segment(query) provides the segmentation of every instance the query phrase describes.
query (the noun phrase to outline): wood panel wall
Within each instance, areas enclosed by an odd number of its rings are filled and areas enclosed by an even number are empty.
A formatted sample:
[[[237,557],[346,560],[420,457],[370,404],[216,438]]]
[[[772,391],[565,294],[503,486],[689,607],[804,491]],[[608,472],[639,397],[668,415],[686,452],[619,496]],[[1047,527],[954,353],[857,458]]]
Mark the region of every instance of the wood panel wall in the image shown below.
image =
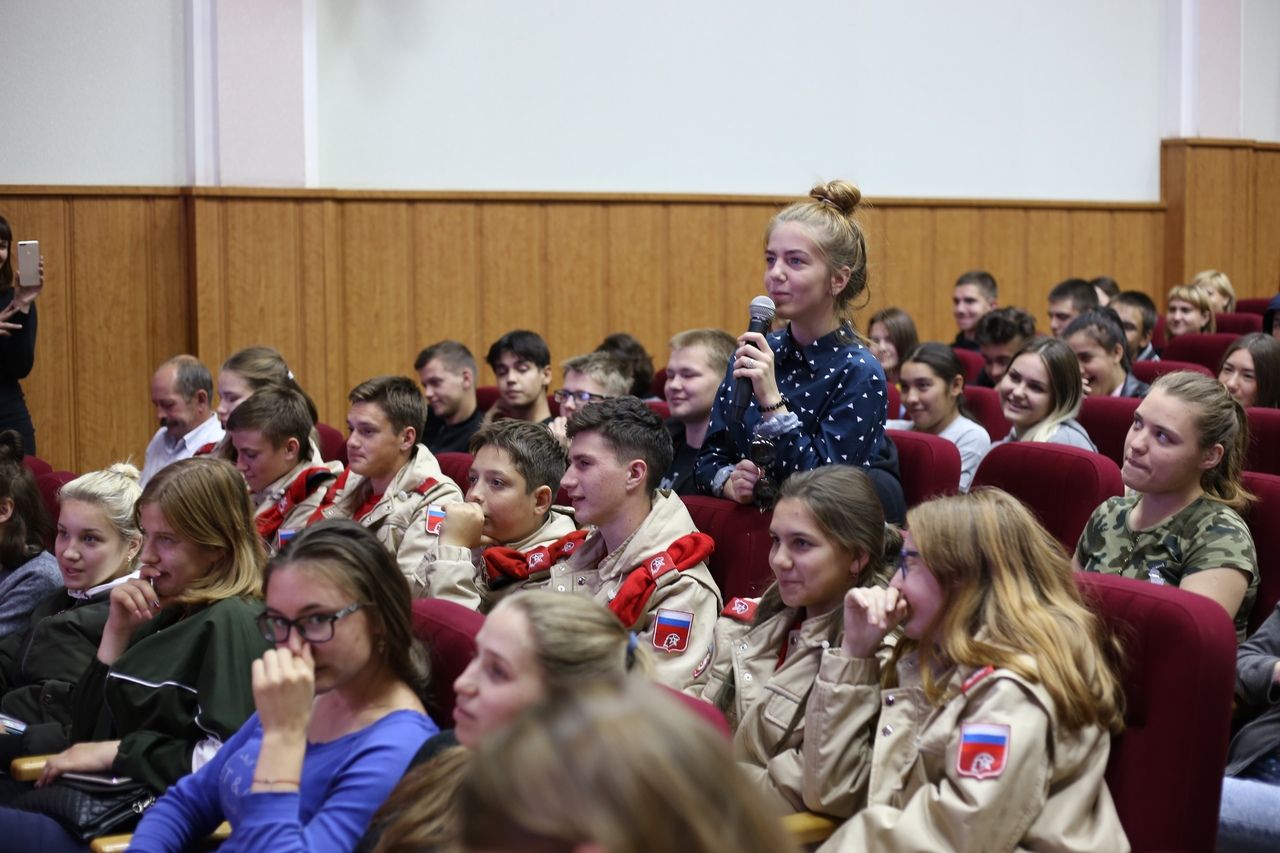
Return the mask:
[[[147,381],[156,364],[177,352],[194,352],[213,368],[239,347],[262,342],[278,346],[331,425],[343,424],[347,389],[379,372],[412,373],[412,359],[424,345],[447,336],[464,341],[481,359],[489,343],[507,330],[525,326],[545,333],[556,362],[593,348],[610,331],[627,330],[641,338],[661,367],[672,332],[708,324],[736,331],[745,325],[745,305],[762,290],[762,234],[769,219],[789,198],[745,197],[25,187],[0,187],[0,210],[14,225],[19,239],[39,238],[47,263],[36,367],[26,385],[43,455],[56,466],[85,471],[131,454],[138,462],[155,427]],[[1280,270],[1280,146],[1251,146],[1247,173],[1234,147],[1165,144],[1165,169],[1180,169],[1181,181],[1164,180],[1170,215],[1164,205],[880,199],[862,213],[870,250],[871,298],[858,314],[862,327],[873,311],[895,303],[914,315],[923,338],[949,339],[954,333],[950,312],[951,284],[965,269],[987,268],[1001,284],[1000,303],[1026,306],[1044,323],[1045,293],[1062,278],[1105,275],[1159,298],[1169,284],[1206,265],[1229,270],[1242,297],[1274,293]],[[1223,153],[1229,154],[1234,192],[1216,191]],[[1247,224],[1208,227],[1205,221]]]

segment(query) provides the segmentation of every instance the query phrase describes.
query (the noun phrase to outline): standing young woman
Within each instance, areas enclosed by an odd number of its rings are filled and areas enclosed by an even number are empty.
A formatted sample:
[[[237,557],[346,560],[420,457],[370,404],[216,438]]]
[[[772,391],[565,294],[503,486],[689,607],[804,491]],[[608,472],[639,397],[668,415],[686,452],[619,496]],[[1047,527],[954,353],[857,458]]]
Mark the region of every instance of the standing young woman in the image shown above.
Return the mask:
[[[720,388],[694,475],[700,491],[745,503],[769,503],[776,485],[795,473],[830,463],[866,466],[883,451],[887,396],[883,370],[849,320],[854,301],[868,292],[866,239],[854,215],[861,201],[861,191],[845,181],[835,181],[813,187],[809,201],[793,204],[774,217],[766,232],[764,285],[787,329],[767,335],[751,332],[743,334],[729,373]],[[734,387],[738,379],[749,379],[754,392],[749,406],[741,420],[733,412]]]
[[[477,655],[455,682],[455,728],[429,741],[416,756],[412,766],[375,817],[370,830],[357,850],[402,853],[427,849],[443,849],[456,838],[458,816],[453,795],[474,750],[546,696],[584,683],[621,683],[632,668],[647,669],[643,651],[636,648],[633,639],[613,614],[587,598],[535,590],[504,598],[486,618],[475,638]]]
[[[181,851],[228,819],[235,827],[224,849],[295,851],[349,850],[362,835],[371,816],[393,788],[422,742],[438,731],[421,704],[427,681],[422,651],[412,636],[409,585],[385,548],[364,528],[346,519],[322,522],[302,532],[286,551],[269,562],[265,576],[266,611],[258,620],[264,636],[276,646],[252,665],[256,713],[202,769],[173,786],[147,814],[132,839],[131,851]]]
[[[818,669],[824,649],[839,644],[842,626],[841,605],[847,590],[881,581],[888,554],[897,555],[902,543],[896,529],[885,526],[880,502],[868,477],[856,468],[832,465],[794,475],[784,483],[772,515],[770,564],[776,580],[759,599],[732,598],[716,625],[715,642],[698,668],[708,670],[708,681],[695,692],[718,705],[735,728],[735,751],[746,772],[780,812],[810,810],[846,818],[861,806],[865,791],[837,746],[847,738],[844,724],[846,692],[822,678]],[[808,769],[807,762],[820,755],[820,767]]]
[[[995,444],[1016,441],[1045,442],[1064,444],[1096,452],[1096,447],[1083,427],[1075,420],[1083,401],[1083,383],[1078,360],[1068,345],[1058,338],[1037,337],[1025,344],[1014,357],[997,387],[1005,418],[1014,425],[1008,436]]]
[[[960,492],[967,492],[977,467],[991,446],[989,432],[971,418],[964,404],[965,373],[962,365],[950,346],[939,343],[925,343],[908,352],[902,364],[899,381],[903,403],[908,420],[889,421],[887,425],[890,429],[912,430],[945,438],[955,444],[961,456]]]
[[[50,522],[34,476],[23,462],[24,450],[23,440],[16,430],[0,431],[0,639],[25,628],[32,612],[40,602],[60,585],[57,560],[45,550],[45,538]]]
[[[982,489],[968,495],[935,499],[911,509],[898,571],[888,589],[858,586],[845,597],[843,642],[824,653],[823,670],[855,693],[847,725],[859,735],[840,746],[860,756],[862,777],[870,779],[866,804],[821,849],[835,851],[948,849],[953,851],[1056,849],[1125,851],[1129,848],[1104,779],[1112,732],[1122,728],[1122,690],[1109,664],[1104,626],[1084,605],[1059,546],[1020,502],[1000,490]],[[904,636],[883,668],[875,655],[887,633],[900,625]]]
[[[267,647],[255,620],[261,612],[262,543],[253,526],[249,498],[241,475],[225,461],[201,457],[170,464],[148,482],[138,502],[142,532],[141,575],[111,590],[109,613],[97,654],[77,682],[71,697],[73,746],[49,759],[36,787],[51,785],[66,771],[127,776],[159,792],[206,763],[254,711],[249,668]],[[58,823],[43,814],[0,808],[0,835],[26,849],[82,849]]]
[[[43,288],[43,257],[38,279],[34,281],[22,281],[15,270],[12,258],[16,248],[10,223],[0,216],[0,430],[14,429],[21,435],[26,452],[35,456],[37,449],[34,427],[19,382],[30,374],[34,364],[37,329],[37,315],[35,303]]]
[[[1160,376],[1137,410],[1125,440],[1122,478],[1130,494],[1106,500],[1089,518],[1075,551],[1075,567],[1178,586],[1216,600],[1235,621],[1238,639],[1243,640],[1259,579],[1255,548],[1248,527],[1239,514],[1254,499],[1241,485],[1240,476],[1249,439],[1248,424],[1243,408],[1218,381],[1192,372],[1176,372]]]
[[[1062,337],[1078,359],[1085,396],[1142,397],[1148,392],[1150,386],[1132,374],[1126,336],[1119,317],[1112,309],[1103,308],[1081,314],[1069,323],[1063,333]]]
[[[1225,352],[1221,363],[1218,379],[1227,389],[1229,393],[1245,407],[1280,408],[1280,341],[1269,335],[1255,332],[1243,336],[1234,341]]]
[[[1177,336],[1190,333],[1213,333],[1216,329],[1216,320],[1211,300],[1207,291],[1196,285],[1180,285],[1172,288],[1168,294],[1165,332],[1166,342]]]
[[[116,464],[105,470],[82,475],[59,489],[60,510],[54,547],[63,587],[40,602],[23,629],[0,639],[0,712],[27,724],[23,734],[0,737],[0,765],[20,755],[47,754],[70,746],[71,694],[75,683],[95,656],[108,616],[110,591],[136,573],[142,538],[136,518],[136,503],[140,494],[139,471],[130,464]]]

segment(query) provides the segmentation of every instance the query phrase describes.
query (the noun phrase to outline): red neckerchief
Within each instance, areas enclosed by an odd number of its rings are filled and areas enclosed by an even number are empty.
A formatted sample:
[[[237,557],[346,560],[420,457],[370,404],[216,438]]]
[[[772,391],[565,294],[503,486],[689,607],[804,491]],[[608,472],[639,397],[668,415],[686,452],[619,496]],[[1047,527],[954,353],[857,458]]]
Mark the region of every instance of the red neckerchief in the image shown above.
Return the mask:
[[[800,610],[796,615],[783,638],[779,655],[775,667],[775,671],[781,669],[788,655],[794,637],[798,642],[799,633],[802,627],[805,617],[804,611]]]
[[[677,539],[664,551],[644,559],[627,576],[608,606],[626,627],[636,624],[646,608],[649,599],[657,586],[657,579],[670,570],[682,571],[703,561],[712,553],[714,542],[711,537],[700,532],[693,532]]]
[[[526,580],[533,574],[546,571],[556,562],[572,553],[589,534],[584,530],[574,530],[552,543],[534,548],[524,553],[512,548],[501,546],[493,546],[484,550],[481,555],[485,566],[485,573],[491,588],[497,588],[516,581]]]
[[[215,442],[211,442],[203,445],[194,452],[193,456],[198,457],[209,455],[217,448],[218,444]]]
[[[271,542],[279,529],[284,519],[293,508],[302,502],[326,481],[335,477],[324,465],[305,469],[289,484],[281,498],[274,502],[268,510],[255,517],[255,525],[259,534],[266,542]]]
[[[317,509],[308,519],[308,526],[324,519],[326,512],[336,501],[347,481],[351,469],[345,469],[338,478]],[[374,508],[384,495],[373,495],[359,507],[353,515],[353,520],[359,521]],[[439,483],[435,478],[429,477],[411,491],[418,494],[424,495]]]

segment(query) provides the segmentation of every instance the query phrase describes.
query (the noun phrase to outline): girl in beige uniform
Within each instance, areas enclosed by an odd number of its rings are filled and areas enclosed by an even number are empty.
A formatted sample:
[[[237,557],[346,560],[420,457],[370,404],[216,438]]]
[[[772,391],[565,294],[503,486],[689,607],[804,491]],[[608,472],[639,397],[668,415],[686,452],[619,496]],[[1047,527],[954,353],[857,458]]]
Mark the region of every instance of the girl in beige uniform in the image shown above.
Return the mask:
[[[707,683],[693,690],[722,709],[735,729],[735,750],[740,763],[781,812],[809,810],[846,818],[865,802],[865,779],[854,778],[862,763],[852,751],[843,749],[853,731],[843,722],[856,691],[844,684],[818,680],[824,651],[839,646],[843,624],[841,602],[854,585],[868,586],[881,576],[886,554],[896,556],[902,543],[898,532],[884,524],[883,511],[868,475],[852,466],[828,466],[794,475],[783,483],[769,529],[773,542],[769,562],[777,580],[760,599],[731,599],[717,622],[713,644],[694,673],[709,670]]]
[[[888,589],[860,586],[845,596],[842,647],[825,652],[821,677],[833,676],[861,694],[847,723],[860,731],[846,746],[860,754],[868,778],[867,803],[820,849],[830,851],[1021,850],[1126,851],[1130,848],[1104,780],[1112,732],[1122,727],[1121,688],[1109,665],[1103,625],[1081,602],[1067,558],[1019,501],[994,488],[964,496],[941,498],[918,506],[909,513],[900,566]],[[883,668],[874,655],[885,635],[900,625],[904,636]]]

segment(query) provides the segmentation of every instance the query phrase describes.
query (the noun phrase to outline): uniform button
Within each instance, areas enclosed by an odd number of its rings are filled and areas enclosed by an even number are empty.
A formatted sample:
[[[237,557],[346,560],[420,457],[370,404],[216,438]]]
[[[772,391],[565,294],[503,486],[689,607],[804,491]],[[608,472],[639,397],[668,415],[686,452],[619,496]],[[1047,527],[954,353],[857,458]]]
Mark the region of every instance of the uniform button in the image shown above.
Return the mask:
[[[744,652],[748,650],[748,643],[744,642],[740,644],[739,649]]]
[[[579,577],[577,580],[577,585],[580,586],[584,586],[586,582],[584,577]]]
[[[558,591],[562,592],[566,591],[566,587],[564,585],[560,585],[557,587]]]
[[[402,490],[397,493],[397,498],[401,501],[407,500],[408,496],[407,491]]]
[[[891,695],[885,698],[885,704],[889,706],[894,705],[895,701],[895,697]]]
[[[881,731],[881,735],[886,737],[892,734],[893,730],[891,726],[885,725]]]
[[[827,640],[823,640],[821,644],[821,648],[825,649],[829,649],[830,647],[830,642]]]
[[[743,676],[743,680],[746,682],[750,682],[753,678],[752,674],[746,672]]]

